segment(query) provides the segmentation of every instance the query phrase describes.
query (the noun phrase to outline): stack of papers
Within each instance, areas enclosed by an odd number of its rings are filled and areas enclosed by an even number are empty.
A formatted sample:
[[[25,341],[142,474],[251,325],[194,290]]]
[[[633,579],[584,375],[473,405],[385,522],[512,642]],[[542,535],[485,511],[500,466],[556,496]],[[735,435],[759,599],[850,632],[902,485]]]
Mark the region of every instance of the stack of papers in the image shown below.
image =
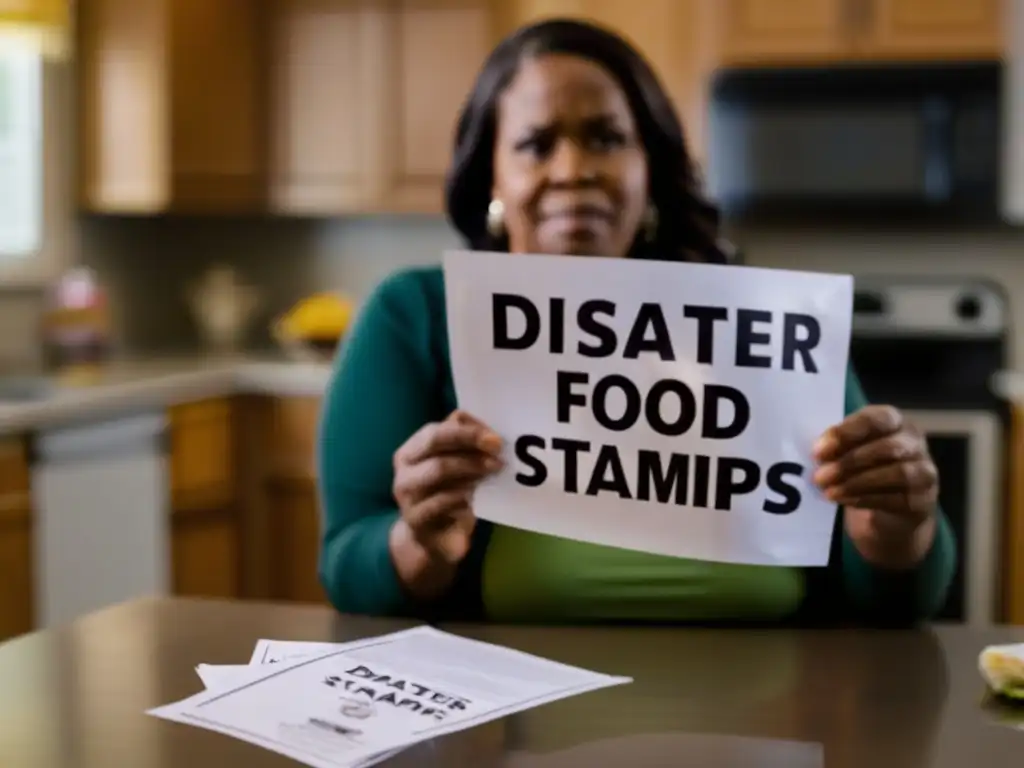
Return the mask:
[[[182,701],[151,710],[147,714],[225,734],[269,749],[315,768],[345,768],[375,764],[416,743],[485,723],[549,702],[606,687],[632,682],[630,678],[605,675],[426,627],[417,628],[343,644],[259,640],[248,665],[200,665],[196,670],[207,690]]]

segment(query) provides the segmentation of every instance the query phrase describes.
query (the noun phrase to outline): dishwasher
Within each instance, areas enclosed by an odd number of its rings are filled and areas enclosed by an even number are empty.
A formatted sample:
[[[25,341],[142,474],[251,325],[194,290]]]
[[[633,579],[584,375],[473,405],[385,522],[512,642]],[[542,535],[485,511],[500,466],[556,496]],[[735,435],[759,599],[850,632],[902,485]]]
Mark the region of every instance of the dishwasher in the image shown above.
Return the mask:
[[[135,414],[57,428],[38,433],[32,447],[32,493],[36,517],[35,538],[36,627],[43,628],[63,624],[95,610],[138,597],[167,594],[169,582],[169,540],[168,425],[164,412]]]

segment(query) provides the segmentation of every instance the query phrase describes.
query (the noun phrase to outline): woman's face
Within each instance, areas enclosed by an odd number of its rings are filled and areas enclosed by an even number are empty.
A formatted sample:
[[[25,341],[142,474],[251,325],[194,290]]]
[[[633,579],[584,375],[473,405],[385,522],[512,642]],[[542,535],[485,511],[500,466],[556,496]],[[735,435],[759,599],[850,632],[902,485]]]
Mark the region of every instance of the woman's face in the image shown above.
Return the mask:
[[[646,158],[626,96],[608,71],[583,58],[558,54],[525,60],[498,103],[492,197],[504,204],[504,220],[511,252],[625,257],[642,224],[647,206],[648,169]]]

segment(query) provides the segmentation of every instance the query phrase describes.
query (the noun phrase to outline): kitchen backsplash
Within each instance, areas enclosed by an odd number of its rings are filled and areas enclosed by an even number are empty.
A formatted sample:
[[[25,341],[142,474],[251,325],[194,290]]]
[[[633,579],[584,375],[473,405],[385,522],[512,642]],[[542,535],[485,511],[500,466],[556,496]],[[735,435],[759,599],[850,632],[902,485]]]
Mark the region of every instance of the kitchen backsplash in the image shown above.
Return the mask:
[[[123,347],[130,352],[158,353],[194,349],[199,339],[183,298],[188,286],[213,262],[234,265],[244,279],[260,286],[264,293],[264,311],[254,326],[252,346],[269,346],[268,321],[310,291],[339,288],[361,299],[385,275],[401,266],[435,263],[444,249],[460,243],[444,221],[427,217],[375,217],[341,220],[122,218],[84,217],[80,222],[82,261],[97,270],[112,292]],[[736,235],[751,264],[826,271],[886,274],[967,274],[995,279],[1007,288],[1018,317],[1024,304],[1024,233],[1002,232],[947,234],[911,232],[820,233],[771,231]],[[0,360],[9,355],[3,344],[27,345],[32,342],[38,301],[30,294],[0,294]],[[1013,351],[1016,364],[1024,366],[1024,334],[1017,334]]]
[[[214,263],[232,265],[243,280],[259,287],[263,295],[262,309],[252,325],[251,345],[258,347],[270,346],[269,326],[273,318],[288,309],[297,300],[317,290],[341,289],[360,300],[388,273],[401,266],[436,262],[441,251],[459,243],[443,223],[430,218],[378,217],[349,221],[246,219],[116,219],[89,217],[82,221],[83,261],[95,269],[111,288],[124,331],[122,341],[128,350],[166,350],[194,347],[198,342],[197,332],[184,300],[189,285]]]

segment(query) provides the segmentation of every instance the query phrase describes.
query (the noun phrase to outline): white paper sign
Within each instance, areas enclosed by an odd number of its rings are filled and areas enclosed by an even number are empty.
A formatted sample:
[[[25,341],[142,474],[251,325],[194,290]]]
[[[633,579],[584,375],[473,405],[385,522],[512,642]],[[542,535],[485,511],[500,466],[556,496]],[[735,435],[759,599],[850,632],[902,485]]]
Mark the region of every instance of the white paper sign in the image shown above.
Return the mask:
[[[451,364],[459,406],[493,427],[506,441],[507,468],[478,487],[474,500],[476,516],[498,523],[578,540],[694,559],[769,565],[812,566],[827,564],[836,509],[813,485],[812,443],[829,427],[842,421],[852,313],[852,278],[847,276],[717,265],[457,251],[444,254]]]

